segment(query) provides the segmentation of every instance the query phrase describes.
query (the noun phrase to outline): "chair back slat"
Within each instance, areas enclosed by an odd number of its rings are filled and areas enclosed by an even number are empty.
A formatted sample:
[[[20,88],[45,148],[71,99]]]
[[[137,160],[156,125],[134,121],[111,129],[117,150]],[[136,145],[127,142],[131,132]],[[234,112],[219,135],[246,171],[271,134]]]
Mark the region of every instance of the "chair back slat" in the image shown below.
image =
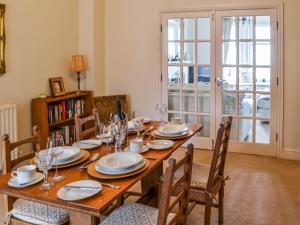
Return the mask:
[[[232,118],[233,120],[232,116],[228,117],[228,121],[225,123],[221,123],[219,127],[215,144],[213,151],[213,155],[210,168],[208,180],[207,184],[206,189],[208,193],[212,193],[215,188],[213,187],[216,185],[220,182],[220,178],[223,178],[226,158],[228,145],[230,137],[230,132],[232,124]]]
[[[77,114],[75,116],[75,127],[76,137],[76,141],[79,141],[85,138],[86,137],[94,136],[95,134],[98,130],[100,125],[99,122],[99,114],[97,110],[98,109],[93,109],[92,115],[82,118]],[[89,128],[84,128],[87,127]]]
[[[179,209],[176,213],[175,218],[168,224],[186,224],[187,216],[189,201],[189,194],[191,182],[191,174],[192,170],[193,154],[194,148],[192,144],[188,144],[188,149],[185,155],[185,157],[176,164],[176,160],[172,158],[169,161],[169,165],[164,174],[164,179],[161,190],[161,196],[159,204],[159,209],[157,225],[165,225],[167,222],[168,215],[173,208],[174,208],[177,203],[179,203]],[[175,201],[170,206],[170,199],[173,192],[179,185],[183,188],[177,193]],[[184,173],[175,181],[174,180],[174,175],[178,169],[183,168]]]

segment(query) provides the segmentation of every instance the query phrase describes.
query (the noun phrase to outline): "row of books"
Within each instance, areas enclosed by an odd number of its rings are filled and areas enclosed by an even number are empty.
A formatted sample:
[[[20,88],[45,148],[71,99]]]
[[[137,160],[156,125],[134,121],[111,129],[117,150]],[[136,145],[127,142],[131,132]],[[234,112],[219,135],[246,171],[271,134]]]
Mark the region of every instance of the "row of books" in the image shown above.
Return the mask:
[[[53,123],[53,122],[71,118],[74,117],[75,114],[79,114],[80,115],[84,113],[84,100],[82,99],[67,99],[67,100],[60,102],[60,103],[48,106],[48,119],[49,123]]]
[[[57,133],[58,130],[63,136],[65,144],[67,145],[72,143],[75,142],[76,138],[75,130],[75,126],[73,125],[71,126],[63,126],[54,130],[50,133],[50,136],[52,136],[52,135]]]

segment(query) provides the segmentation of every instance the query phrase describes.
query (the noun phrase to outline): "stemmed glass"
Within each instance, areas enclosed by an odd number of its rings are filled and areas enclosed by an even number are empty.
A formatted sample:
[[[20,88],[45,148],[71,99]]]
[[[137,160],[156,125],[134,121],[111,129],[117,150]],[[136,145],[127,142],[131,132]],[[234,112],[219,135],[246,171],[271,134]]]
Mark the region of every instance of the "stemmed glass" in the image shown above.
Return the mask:
[[[54,159],[55,171],[55,175],[50,179],[56,182],[62,180],[66,177],[62,175],[58,175],[58,165],[57,167],[58,161],[58,156],[62,154],[64,151],[64,140],[62,135],[58,133],[58,134],[55,135],[48,139],[47,148],[51,155],[52,155]]]
[[[103,142],[101,143],[106,143],[106,149],[108,152],[108,146],[111,141],[112,137],[110,129],[110,126],[108,125],[103,124],[105,123],[100,123],[99,136],[99,141]]]
[[[167,105],[165,104],[156,104],[156,111],[158,114],[160,118],[160,125],[162,126],[166,124],[167,118],[167,111],[168,113]]]
[[[52,167],[53,159],[53,155],[47,150],[44,154],[36,153],[36,156],[35,161],[39,169],[39,170],[43,171],[44,177],[44,181],[42,185],[41,184],[41,189],[50,189],[52,185],[48,180],[48,172]]]
[[[136,129],[137,134],[137,138],[141,137],[140,136],[140,132],[143,126],[143,119],[141,118],[136,118],[132,120],[135,131]]]

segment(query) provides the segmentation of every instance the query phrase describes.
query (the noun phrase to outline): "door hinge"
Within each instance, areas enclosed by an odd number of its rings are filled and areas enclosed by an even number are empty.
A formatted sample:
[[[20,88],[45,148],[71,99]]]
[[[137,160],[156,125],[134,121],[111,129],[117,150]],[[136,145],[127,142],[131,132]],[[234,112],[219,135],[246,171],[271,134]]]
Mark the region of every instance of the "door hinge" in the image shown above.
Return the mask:
[[[277,77],[277,87],[279,84],[279,77]]]
[[[279,22],[277,20],[277,31],[279,28]]]
[[[163,30],[163,25],[161,23],[160,29],[162,33]]]
[[[278,139],[279,137],[278,133],[276,133],[276,142],[278,142]]]
[[[163,80],[163,75],[161,73],[161,83]]]
[[[212,13],[211,20],[214,21],[215,19],[215,11],[212,11]]]

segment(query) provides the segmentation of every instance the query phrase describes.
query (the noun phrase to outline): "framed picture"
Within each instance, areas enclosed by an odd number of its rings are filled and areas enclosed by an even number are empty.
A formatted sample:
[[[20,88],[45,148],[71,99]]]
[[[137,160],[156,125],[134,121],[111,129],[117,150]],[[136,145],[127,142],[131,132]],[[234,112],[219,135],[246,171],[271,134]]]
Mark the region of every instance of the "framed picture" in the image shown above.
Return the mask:
[[[53,96],[58,96],[63,95],[65,94],[65,90],[63,81],[62,77],[57,77],[55,78],[50,78],[49,80],[51,91]]]

